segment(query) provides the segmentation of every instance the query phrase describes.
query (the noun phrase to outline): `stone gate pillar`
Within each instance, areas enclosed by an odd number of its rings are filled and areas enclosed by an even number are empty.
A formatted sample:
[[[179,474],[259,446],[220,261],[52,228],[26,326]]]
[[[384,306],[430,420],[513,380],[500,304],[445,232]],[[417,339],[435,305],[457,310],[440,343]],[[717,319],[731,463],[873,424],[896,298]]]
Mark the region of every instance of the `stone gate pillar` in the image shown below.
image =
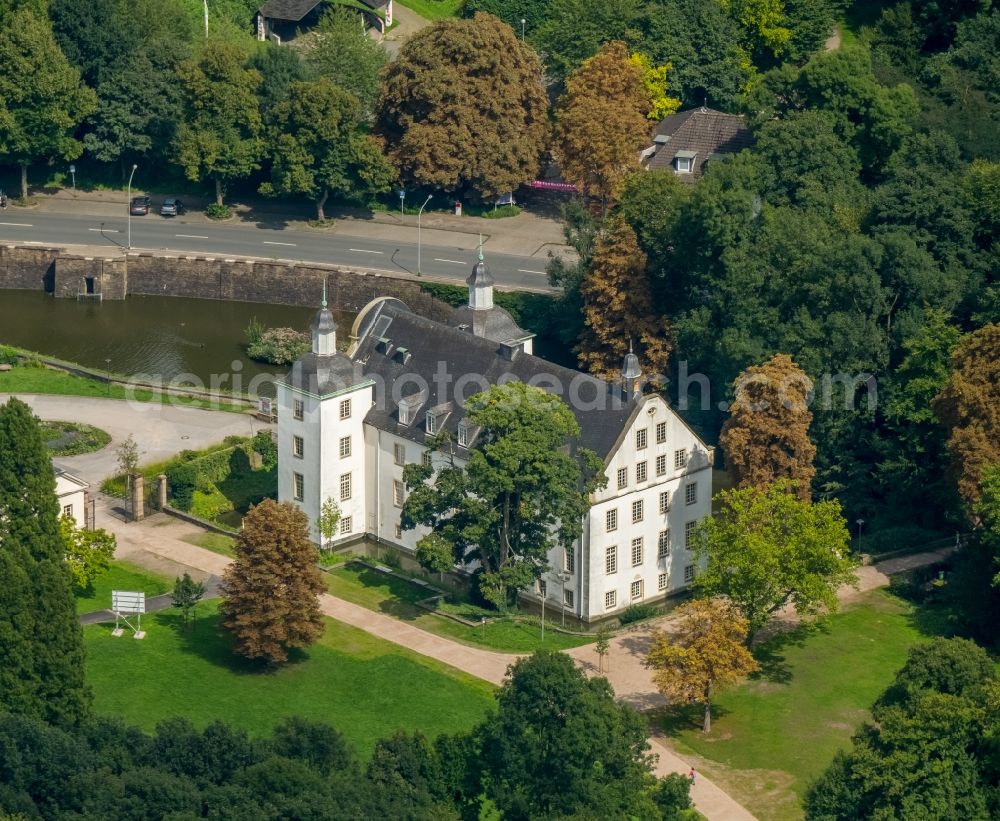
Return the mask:
[[[144,478],[141,474],[133,476],[132,497],[132,521],[140,521],[144,519]]]
[[[157,478],[157,508],[162,511],[167,505],[167,493],[168,489],[167,478],[165,474],[160,474]]]

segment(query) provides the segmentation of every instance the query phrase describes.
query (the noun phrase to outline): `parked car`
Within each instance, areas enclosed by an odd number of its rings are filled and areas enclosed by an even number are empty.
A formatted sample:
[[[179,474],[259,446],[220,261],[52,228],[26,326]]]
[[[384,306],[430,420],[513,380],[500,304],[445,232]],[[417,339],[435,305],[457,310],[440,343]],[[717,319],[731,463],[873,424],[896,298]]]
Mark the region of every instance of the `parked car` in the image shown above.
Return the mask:
[[[160,212],[161,216],[177,216],[186,212],[186,209],[183,203],[178,199],[171,197],[165,199],[161,207]]]
[[[129,209],[130,215],[143,216],[149,214],[151,203],[149,196],[138,196],[132,198],[130,204]]]

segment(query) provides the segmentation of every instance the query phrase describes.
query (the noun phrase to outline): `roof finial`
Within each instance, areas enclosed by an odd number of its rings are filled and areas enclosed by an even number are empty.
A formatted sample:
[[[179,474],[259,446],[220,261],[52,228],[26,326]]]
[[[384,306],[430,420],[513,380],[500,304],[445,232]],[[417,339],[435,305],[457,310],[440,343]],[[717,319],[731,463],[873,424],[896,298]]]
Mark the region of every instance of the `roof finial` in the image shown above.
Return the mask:
[[[324,275],[323,285],[322,308],[327,308],[327,279]]]
[[[478,258],[480,262],[484,261],[483,245],[483,241],[482,232],[479,235],[479,249]]]
[[[632,339],[633,338],[629,337],[629,354],[633,353],[633,346]]]

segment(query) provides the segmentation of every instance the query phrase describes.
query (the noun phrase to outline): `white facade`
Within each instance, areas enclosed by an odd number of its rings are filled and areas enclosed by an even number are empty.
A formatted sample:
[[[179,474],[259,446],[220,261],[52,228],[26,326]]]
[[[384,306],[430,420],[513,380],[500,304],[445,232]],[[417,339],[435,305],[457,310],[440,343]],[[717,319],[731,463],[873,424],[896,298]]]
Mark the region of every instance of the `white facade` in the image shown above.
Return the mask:
[[[73,518],[79,527],[84,527],[86,520],[86,498],[89,485],[61,468],[55,466],[56,494],[59,505],[60,516],[67,515]]]
[[[331,498],[341,507],[341,529],[333,541],[337,544],[367,536],[412,553],[427,529],[402,530],[400,519],[405,495],[402,472],[406,464],[418,464],[429,455],[422,413],[440,406],[440,396],[428,398],[411,414],[398,412],[404,401],[379,403],[373,376],[404,373],[403,367],[388,370],[390,361],[409,364],[417,344],[398,329],[406,345],[394,343],[392,322],[369,322],[367,333],[377,340],[368,348],[359,348],[357,337],[368,308],[357,321],[351,357],[335,353],[332,319],[324,309],[314,325],[313,353],[299,362],[278,389],[279,500],[296,502],[309,516],[312,538],[321,542],[317,524],[323,500]],[[689,528],[711,512],[713,454],[658,394],[627,397],[611,428],[603,418],[606,487],[594,494],[581,536],[568,557],[560,547],[549,554],[550,568],[526,598],[537,601],[544,590],[546,606],[590,622],[611,616],[633,603],[660,600],[687,587],[694,577],[694,560],[687,546]],[[475,338],[458,330],[412,318],[421,340],[441,327],[446,352]],[[308,388],[305,377],[337,368],[343,383],[335,389]],[[456,404],[442,425],[458,426],[463,414]],[[469,301],[493,310],[492,299],[473,292]],[[512,362],[530,353],[523,348],[512,356],[509,350],[499,358]],[[456,435],[455,458],[460,465],[466,452]],[[351,358],[358,359],[354,375],[345,376]],[[546,363],[532,358],[527,363],[541,370]],[[436,453],[430,456],[438,465],[446,457]],[[393,384],[382,385],[385,395],[392,394]],[[481,339],[474,344],[488,348],[492,343]]]

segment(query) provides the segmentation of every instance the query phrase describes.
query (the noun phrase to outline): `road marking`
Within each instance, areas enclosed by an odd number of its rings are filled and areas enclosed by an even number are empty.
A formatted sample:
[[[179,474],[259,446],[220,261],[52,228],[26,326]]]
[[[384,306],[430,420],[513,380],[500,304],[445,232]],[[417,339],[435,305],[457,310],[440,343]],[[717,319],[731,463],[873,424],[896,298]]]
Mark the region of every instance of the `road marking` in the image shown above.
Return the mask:
[[[446,259],[435,258],[434,261],[459,265],[466,265],[465,261],[458,261]]]
[[[271,245],[284,246],[295,247],[294,243],[277,242],[269,241],[263,241],[263,244]]]
[[[188,238],[205,239],[209,239],[209,237],[200,235],[188,235],[175,235],[175,237],[180,238]]]
[[[93,228],[92,228],[87,229],[92,232],[115,233],[119,233],[118,229]]]
[[[353,252],[362,253],[379,254],[383,254],[384,252],[372,250],[364,249],[349,248],[349,251]]]
[[[519,272],[535,274],[546,275],[548,272],[525,269],[517,269]]]
[[[33,224],[12,223],[6,222],[0,222],[0,226],[19,227],[33,227]]]

